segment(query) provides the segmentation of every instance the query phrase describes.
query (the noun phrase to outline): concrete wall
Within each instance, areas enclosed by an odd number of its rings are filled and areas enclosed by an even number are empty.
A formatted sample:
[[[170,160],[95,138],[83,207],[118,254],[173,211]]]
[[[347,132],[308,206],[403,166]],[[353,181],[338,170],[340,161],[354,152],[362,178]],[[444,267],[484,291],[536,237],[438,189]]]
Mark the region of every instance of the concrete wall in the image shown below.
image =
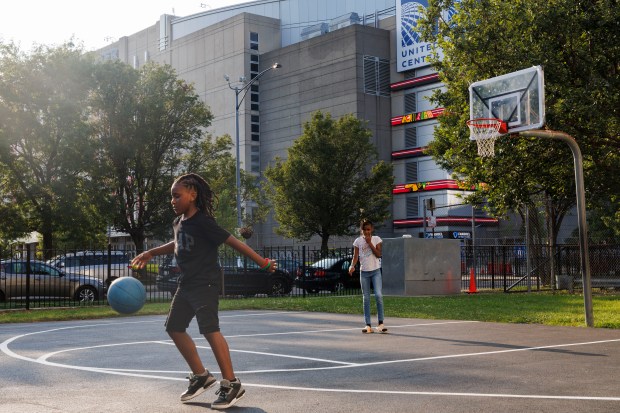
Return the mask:
[[[382,256],[382,264],[383,294],[388,295],[402,295],[406,296],[419,295],[439,295],[460,294],[461,290],[460,251],[460,240],[439,239],[393,238],[383,240]]]

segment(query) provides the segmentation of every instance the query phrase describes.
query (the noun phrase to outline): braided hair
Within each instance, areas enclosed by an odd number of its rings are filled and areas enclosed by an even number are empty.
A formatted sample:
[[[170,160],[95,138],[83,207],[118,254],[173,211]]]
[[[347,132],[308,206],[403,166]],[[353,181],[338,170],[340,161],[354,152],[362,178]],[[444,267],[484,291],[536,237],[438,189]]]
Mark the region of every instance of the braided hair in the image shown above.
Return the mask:
[[[214,201],[217,201],[217,197],[211,189],[206,180],[199,175],[194,173],[190,173],[183,175],[176,179],[173,185],[178,183],[188,189],[195,190],[197,194],[196,201],[196,206],[201,212],[210,217],[214,217]]]

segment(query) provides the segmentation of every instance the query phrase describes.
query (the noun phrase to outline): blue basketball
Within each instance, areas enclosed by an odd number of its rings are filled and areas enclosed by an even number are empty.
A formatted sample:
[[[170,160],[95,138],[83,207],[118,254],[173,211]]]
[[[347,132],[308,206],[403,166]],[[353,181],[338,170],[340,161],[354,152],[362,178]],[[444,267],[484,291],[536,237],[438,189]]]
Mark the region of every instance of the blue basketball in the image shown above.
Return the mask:
[[[107,293],[107,298],[108,302],[113,309],[119,313],[124,314],[131,314],[140,310],[143,306],[146,300],[146,290],[143,284],[138,280],[132,277],[122,277],[115,280],[111,283]]]

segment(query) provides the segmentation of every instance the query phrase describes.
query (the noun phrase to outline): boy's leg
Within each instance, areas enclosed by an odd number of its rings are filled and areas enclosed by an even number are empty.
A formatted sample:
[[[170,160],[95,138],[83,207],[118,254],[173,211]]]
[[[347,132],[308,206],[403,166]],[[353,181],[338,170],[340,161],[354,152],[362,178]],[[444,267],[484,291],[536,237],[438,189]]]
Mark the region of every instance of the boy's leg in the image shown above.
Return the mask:
[[[173,332],[169,331],[168,333],[177,348],[194,374],[201,374],[206,370],[200,358],[195,344],[191,337],[185,332]]]
[[[177,332],[169,331],[168,333],[179,351],[186,361],[192,371],[189,377],[189,384],[187,390],[181,394],[181,401],[185,402],[194,398],[201,394],[206,390],[215,385],[217,381],[204,367],[199,357],[195,344],[189,335],[185,332]]]
[[[204,335],[210,346],[220,369],[223,378],[230,381],[234,381],[235,376],[230,355],[229,348],[226,340],[219,330],[215,332],[207,333]]]
[[[221,332],[217,331],[218,332],[206,333],[205,337],[209,343],[218,364],[222,373],[223,378],[220,382],[220,389],[215,393],[219,396],[215,401],[211,403],[211,408],[216,410],[225,409],[233,405],[245,395],[245,391],[239,379],[236,378],[234,372],[227,342]]]

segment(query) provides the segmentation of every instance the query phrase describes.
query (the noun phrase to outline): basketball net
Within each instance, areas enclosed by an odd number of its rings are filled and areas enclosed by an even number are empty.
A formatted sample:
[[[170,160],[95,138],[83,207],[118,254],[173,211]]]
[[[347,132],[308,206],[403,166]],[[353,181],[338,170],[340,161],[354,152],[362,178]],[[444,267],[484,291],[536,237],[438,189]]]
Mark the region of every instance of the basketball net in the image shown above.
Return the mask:
[[[499,136],[506,132],[506,124],[499,119],[491,118],[480,118],[478,119],[467,120],[467,124],[470,130],[470,138],[477,141],[478,155],[482,157],[492,157],[495,155],[494,148],[495,142]]]

